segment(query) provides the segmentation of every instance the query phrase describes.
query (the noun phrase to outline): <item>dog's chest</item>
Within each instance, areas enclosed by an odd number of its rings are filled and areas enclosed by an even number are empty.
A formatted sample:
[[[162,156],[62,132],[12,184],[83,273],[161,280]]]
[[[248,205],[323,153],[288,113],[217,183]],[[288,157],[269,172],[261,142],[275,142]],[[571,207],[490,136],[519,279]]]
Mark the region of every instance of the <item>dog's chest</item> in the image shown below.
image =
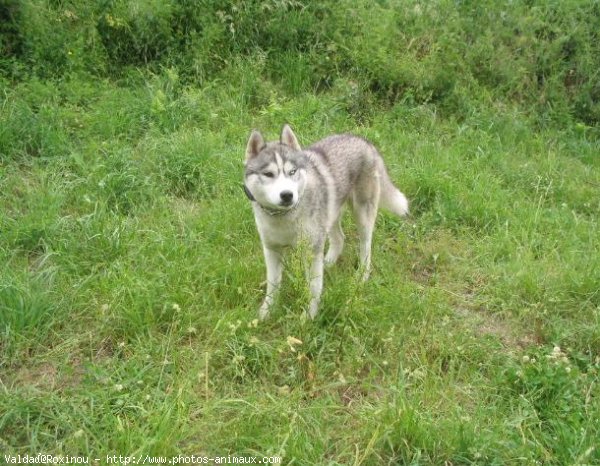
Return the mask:
[[[267,216],[259,213],[255,215],[256,223],[262,242],[270,248],[279,248],[295,246],[301,233],[300,225],[297,221],[281,218]]]
[[[316,244],[322,241],[326,232],[324,226],[320,220],[313,215],[307,215],[301,208],[291,216],[271,216],[257,208],[255,210],[255,218],[258,231],[262,241],[267,247],[274,248],[283,248],[296,246],[300,238],[305,238],[312,244]]]

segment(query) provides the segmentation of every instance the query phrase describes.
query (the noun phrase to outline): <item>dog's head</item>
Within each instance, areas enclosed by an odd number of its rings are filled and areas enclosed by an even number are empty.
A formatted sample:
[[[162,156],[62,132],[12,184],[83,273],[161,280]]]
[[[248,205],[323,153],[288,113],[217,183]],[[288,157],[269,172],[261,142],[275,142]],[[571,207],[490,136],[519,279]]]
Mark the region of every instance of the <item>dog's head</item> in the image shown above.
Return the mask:
[[[245,170],[245,188],[249,197],[265,208],[272,210],[285,212],[296,207],[302,195],[306,182],[306,173],[307,157],[303,152],[294,133],[289,126],[285,125],[282,130],[280,141],[266,143],[260,133],[254,129],[249,139],[246,151]]]

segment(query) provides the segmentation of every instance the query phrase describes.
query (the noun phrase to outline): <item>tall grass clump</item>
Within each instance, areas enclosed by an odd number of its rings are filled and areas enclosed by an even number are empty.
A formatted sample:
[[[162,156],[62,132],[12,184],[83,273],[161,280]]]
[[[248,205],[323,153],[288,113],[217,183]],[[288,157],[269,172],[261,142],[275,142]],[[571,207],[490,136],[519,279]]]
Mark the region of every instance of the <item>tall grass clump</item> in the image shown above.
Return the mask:
[[[2,337],[0,364],[5,364],[17,357],[22,357],[50,336],[50,332],[53,326],[59,319],[59,301],[52,291],[53,276],[56,271],[49,268],[42,272],[32,276],[19,273],[11,273],[3,272],[0,290],[0,333]],[[40,262],[45,262],[46,258]]]

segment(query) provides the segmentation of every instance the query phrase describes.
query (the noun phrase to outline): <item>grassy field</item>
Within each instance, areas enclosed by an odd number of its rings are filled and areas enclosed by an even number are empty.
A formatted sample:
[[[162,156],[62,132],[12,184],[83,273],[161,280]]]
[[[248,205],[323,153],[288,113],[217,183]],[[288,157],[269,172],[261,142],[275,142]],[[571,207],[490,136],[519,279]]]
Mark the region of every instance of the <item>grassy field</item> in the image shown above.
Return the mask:
[[[401,16],[395,3],[376,6],[396,12],[393,20],[377,20],[377,28],[335,39],[342,26],[360,27],[353,16],[319,16],[319,7],[307,2],[306,11],[327,24],[323,39],[297,2],[272,2],[269,10],[247,1],[217,10],[214,31],[207,22],[196,36],[174,21],[199,50],[191,59],[168,34],[142,35],[147,24],[128,23],[127,2],[114,2],[110,13],[87,9],[86,2],[28,2],[6,9],[15,27],[0,29],[3,47],[13,57],[0,62],[0,352],[0,454],[85,455],[105,461],[106,455],[281,456],[284,464],[600,464],[600,147],[591,54],[578,56],[581,89],[563,89],[570,69],[548,64],[543,85],[524,67],[529,55],[512,53],[510,33],[498,28],[475,41],[470,56],[449,55],[454,68],[444,68],[448,50],[468,39],[455,32],[478,23],[481,11],[456,11],[453,2],[437,3],[448,22],[413,1],[402,48],[410,53],[385,59]],[[371,280],[363,285],[357,278],[357,235],[351,218],[344,219],[347,245],[338,265],[327,271],[321,312],[314,323],[300,319],[307,302],[301,255],[290,254],[281,296],[270,320],[259,324],[255,318],[264,292],[264,265],[250,205],[241,188],[243,154],[250,129],[259,128],[272,139],[288,121],[304,145],[335,132],[353,132],[371,140],[382,152],[394,182],[409,197],[413,216],[406,222],[381,212],[377,222]],[[517,3],[505,24],[549,24],[564,32],[570,18],[574,43],[595,26],[579,3],[567,2],[562,17]],[[284,52],[276,22],[261,35],[237,13],[290,16],[289,28],[307,28],[314,48]],[[173,13],[166,2],[155,1],[159,30]],[[235,30],[221,62],[209,50]],[[154,57],[149,37],[164,41],[168,54]],[[89,36],[62,44],[80,28]],[[546,50],[541,35],[532,50]],[[140,60],[121,64],[128,54]],[[494,48],[498,36],[506,47]]]

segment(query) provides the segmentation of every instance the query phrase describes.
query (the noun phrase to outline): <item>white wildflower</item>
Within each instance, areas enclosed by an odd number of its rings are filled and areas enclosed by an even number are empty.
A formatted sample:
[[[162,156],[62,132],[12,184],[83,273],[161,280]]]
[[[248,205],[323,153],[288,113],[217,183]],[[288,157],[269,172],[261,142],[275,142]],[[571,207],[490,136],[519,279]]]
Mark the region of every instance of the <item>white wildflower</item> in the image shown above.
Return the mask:
[[[289,346],[291,351],[293,352],[297,351],[296,350],[295,346],[302,345],[303,343],[302,341],[292,336],[288,336],[287,339],[287,343]]]

